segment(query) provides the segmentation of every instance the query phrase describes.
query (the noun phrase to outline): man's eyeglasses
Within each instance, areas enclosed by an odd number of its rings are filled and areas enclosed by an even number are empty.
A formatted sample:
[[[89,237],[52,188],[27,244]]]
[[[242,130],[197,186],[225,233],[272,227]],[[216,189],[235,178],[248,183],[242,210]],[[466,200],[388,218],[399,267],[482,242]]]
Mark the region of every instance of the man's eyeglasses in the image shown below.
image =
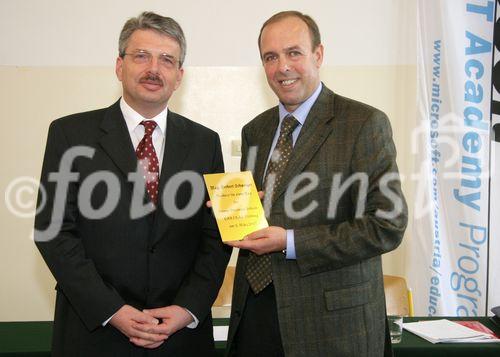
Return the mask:
[[[130,56],[134,63],[139,64],[146,64],[152,61],[153,56],[150,52],[143,50],[139,50],[131,53],[125,53],[121,56],[123,57],[126,55]],[[178,65],[179,61],[175,57],[170,55],[166,53],[162,53],[158,55],[158,63],[162,66],[169,69],[173,69]]]

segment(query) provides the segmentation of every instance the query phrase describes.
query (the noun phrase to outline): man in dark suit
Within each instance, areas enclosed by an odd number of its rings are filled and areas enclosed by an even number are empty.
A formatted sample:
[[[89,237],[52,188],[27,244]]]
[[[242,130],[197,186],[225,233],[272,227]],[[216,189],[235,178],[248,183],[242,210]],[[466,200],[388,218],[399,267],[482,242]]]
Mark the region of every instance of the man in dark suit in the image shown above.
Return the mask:
[[[333,93],[320,81],[319,70],[324,56],[317,24],[308,16],[291,10],[273,15],[262,27],[258,44],[268,83],[280,100],[279,105],[262,113],[242,129],[242,169],[250,162],[256,162],[253,172],[257,186],[265,191],[264,203],[270,227],[254,232],[241,241],[227,244],[240,248],[235,279],[228,342],[229,355],[241,356],[383,356],[387,333],[381,255],[396,248],[401,241],[407,222],[407,210],[400,186],[391,129],[386,115],[377,109]]]
[[[108,108],[72,115],[54,121],[50,126],[41,177],[40,206],[35,222],[37,246],[57,281],[52,356],[209,356],[214,354],[213,330],[210,309],[221,285],[230,252],[221,242],[214,219],[202,203],[206,197],[201,174],[224,172],[219,137],[216,133],[167,109],[167,101],[181,83],[186,46],[182,29],[173,19],[148,12],[127,21],[120,35],[116,73],[123,86],[123,97]]]

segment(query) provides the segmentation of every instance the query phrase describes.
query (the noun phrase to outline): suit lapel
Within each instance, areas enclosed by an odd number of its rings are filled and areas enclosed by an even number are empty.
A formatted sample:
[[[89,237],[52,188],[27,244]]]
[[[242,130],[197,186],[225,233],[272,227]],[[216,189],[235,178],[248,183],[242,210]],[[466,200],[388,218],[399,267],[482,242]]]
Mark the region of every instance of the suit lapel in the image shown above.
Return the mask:
[[[101,128],[105,133],[98,142],[104,150],[123,174],[127,177],[129,173],[136,170],[137,161],[133,145],[131,141],[129,133],[119,105],[119,101],[109,107],[105,114],[104,118],[101,124]]]
[[[160,179],[159,190],[162,191],[165,185],[172,176],[180,171],[183,162],[189,150],[189,146],[192,140],[184,124],[180,119],[177,114],[170,111],[168,111],[165,144]]]
[[[182,119],[175,113],[169,110],[167,115],[166,138],[165,136],[164,151],[159,186],[159,197],[157,211],[155,219],[153,238],[153,245],[164,236],[162,233],[166,230],[171,219],[166,213],[163,203],[163,195],[166,185],[172,176],[182,171],[183,163],[186,157],[189,152],[192,139]]]
[[[280,185],[276,188],[276,192],[273,197],[273,201],[280,197],[286,190],[286,188],[291,180],[303,171],[304,167],[308,164],[330,133],[332,129],[332,125],[328,125],[333,118],[333,104],[334,94],[327,88],[323,85],[322,91],[310,111],[294,147],[292,155],[283,175]]]
[[[264,173],[267,161],[269,156],[272,143],[274,137],[279,123],[278,107],[276,107],[269,113],[269,117],[262,120],[262,126],[258,129],[259,133],[259,142],[260,144],[257,148],[257,154],[254,175],[256,181],[256,185],[258,189],[263,189],[264,181]]]

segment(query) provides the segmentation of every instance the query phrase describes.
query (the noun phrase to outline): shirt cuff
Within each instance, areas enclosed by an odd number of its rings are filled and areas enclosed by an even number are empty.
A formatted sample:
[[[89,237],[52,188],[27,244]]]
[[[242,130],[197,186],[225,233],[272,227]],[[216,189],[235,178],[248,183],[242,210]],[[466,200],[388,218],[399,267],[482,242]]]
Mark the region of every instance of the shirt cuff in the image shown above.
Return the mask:
[[[114,314],[105,321],[102,323],[103,328],[105,326],[106,326],[116,313]]]
[[[190,329],[194,329],[198,326],[199,322],[199,321],[194,314],[191,313],[188,309],[184,308],[193,318],[194,321],[192,322],[188,325],[186,327]]]
[[[286,259],[290,259],[291,260],[296,259],[295,245],[294,240],[294,231],[292,230],[286,230],[286,241],[287,239],[286,246]]]

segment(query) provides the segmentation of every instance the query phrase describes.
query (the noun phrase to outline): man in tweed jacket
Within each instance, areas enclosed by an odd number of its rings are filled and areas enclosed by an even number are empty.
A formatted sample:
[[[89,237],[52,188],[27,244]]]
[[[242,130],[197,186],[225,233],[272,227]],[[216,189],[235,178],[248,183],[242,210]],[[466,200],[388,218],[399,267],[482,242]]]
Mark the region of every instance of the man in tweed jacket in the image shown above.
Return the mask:
[[[259,38],[260,53],[269,85],[279,98],[281,104],[262,113],[244,127],[242,133],[242,169],[251,168],[258,188],[263,190],[270,204],[268,214],[269,227],[251,234],[240,241],[228,244],[240,248],[236,272],[228,341],[228,354],[239,356],[378,356],[391,351],[388,345],[381,254],[391,251],[400,244],[407,222],[407,208],[401,190],[396,163],[396,154],[389,122],[385,114],[375,108],[335,94],[320,82],[319,71],[324,56],[317,24],[308,16],[292,10],[275,15],[263,24]],[[289,159],[284,164],[274,157],[275,148],[280,145],[282,123],[291,113],[297,122],[290,139],[293,146]],[[266,184],[267,171],[273,159],[285,166],[275,187]],[[256,293],[251,283],[252,275],[261,277],[270,275],[272,282]],[[255,257],[269,261],[266,272],[253,273],[250,261]]]

